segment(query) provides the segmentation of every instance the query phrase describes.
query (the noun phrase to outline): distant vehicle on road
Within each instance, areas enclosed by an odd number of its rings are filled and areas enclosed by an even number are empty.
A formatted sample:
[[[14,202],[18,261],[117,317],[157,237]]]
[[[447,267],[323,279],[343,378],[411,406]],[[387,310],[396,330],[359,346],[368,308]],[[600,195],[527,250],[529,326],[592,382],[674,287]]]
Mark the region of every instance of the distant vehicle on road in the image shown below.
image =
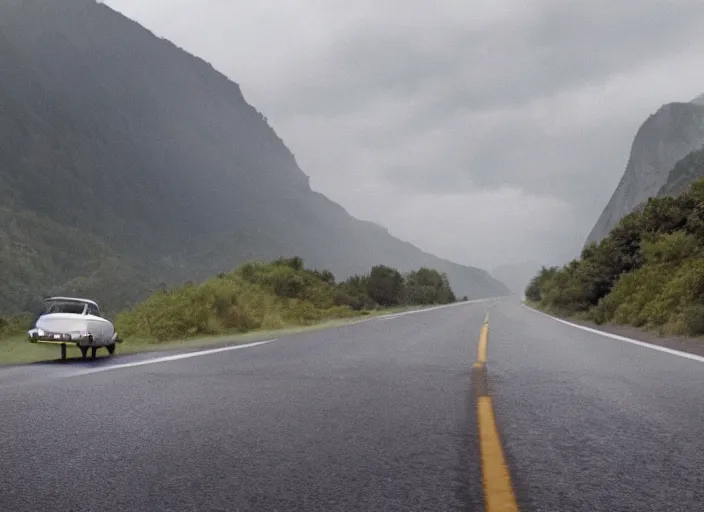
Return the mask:
[[[81,351],[83,358],[87,358],[88,350],[91,349],[91,357],[95,359],[98,348],[105,347],[110,355],[114,354],[117,343],[122,341],[118,336],[112,323],[103,317],[98,303],[88,299],[65,297],[54,297],[44,300],[45,308],[36,321],[32,329],[28,331],[29,341],[33,343],[40,343],[57,344],[61,346],[61,359],[66,360],[66,345],[75,344]]]

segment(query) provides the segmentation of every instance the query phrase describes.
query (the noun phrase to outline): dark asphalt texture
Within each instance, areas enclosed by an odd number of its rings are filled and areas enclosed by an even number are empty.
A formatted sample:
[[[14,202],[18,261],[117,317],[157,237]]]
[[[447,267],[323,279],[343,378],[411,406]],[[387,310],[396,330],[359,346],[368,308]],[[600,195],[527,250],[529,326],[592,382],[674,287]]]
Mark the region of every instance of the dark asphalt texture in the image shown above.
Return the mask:
[[[482,503],[480,468],[476,456],[475,420],[469,397],[470,368],[486,306],[460,306],[288,337],[269,344],[208,356],[71,377],[67,365],[56,366],[61,378],[0,388],[0,475],[0,509],[10,511],[251,511],[362,511],[467,510],[468,505]],[[52,367],[31,368],[32,373],[53,371]]]
[[[704,364],[587,332],[562,324],[515,303],[504,303],[492,308],[488,361],[490,390],[494,398],[497,421],[507,453],[521,510],[540,512],[582,511],[587,512],[700,512],[704,511]]]
[[[101,371],[111,365],[134,361],[134,357],[83,363],[33,365],[0,369],[0,511],[483,511],[480,461],[470,373],[485,312],[491,308],[488,372],[497,418],[521,511],[559,512],[640,511],[704,511],[704,364],[584,332],[537,314],[510,300],[456,306],[286,337],[267,344],[174,361]]]

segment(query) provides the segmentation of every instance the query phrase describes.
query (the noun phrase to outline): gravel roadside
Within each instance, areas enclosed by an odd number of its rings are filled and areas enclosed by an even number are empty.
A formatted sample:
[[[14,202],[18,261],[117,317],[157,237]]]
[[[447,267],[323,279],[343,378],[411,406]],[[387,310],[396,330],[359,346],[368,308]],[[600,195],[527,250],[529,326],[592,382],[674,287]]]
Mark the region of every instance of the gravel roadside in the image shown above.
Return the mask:
[[[551,316],[576,324],[602,331],[608,333],[626,337],[639,341],[701,356],[704,356],[704,338],[694,338],[682,336],[662,336],[652,332],[628,325],[616,325],[612,324],[600,325],[590,321],[557,315],[552,314]],[[529,308],[533,306],[526,304]]]

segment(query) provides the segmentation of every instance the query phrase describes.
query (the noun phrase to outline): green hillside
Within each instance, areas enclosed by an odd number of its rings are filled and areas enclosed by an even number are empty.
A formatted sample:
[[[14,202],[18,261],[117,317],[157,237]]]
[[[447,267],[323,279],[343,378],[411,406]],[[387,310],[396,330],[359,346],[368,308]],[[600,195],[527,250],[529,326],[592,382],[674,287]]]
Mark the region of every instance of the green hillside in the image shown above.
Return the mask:
[[[543,268],[526,289],[526,297],[548,311],[566,315],[578,315],[599,323],[628,324],[664,333],[694,335],[704,334],[704,178],[694,183],[688,191],[676,197],[667,196],[651,199],[637,211],[624,218],[600,244],[586,247],[579,258],[560,268]],[[699,162],[691,168],[691,172],[703,172],[701,155],[693,155],[689,162]]]
[[[341,278],[364,272],[381,263],[405,271],[427,266],[447,274],[457,292],[475,298],[507,294],[507,288],[483,270],[440,259],[394,237],[379,226],[353,218],[343,208],[312,189],[297,160],[261,114],[245,100],[238,85],[205,63],[95,0],[7,0],[0,3],[0,271],[0,312],[19,312],[49,293],[78,293],[99,299],[110,310],[119,310],[160,288],[225,272],[248,260],[300,255],[315,268],[328,268]]]

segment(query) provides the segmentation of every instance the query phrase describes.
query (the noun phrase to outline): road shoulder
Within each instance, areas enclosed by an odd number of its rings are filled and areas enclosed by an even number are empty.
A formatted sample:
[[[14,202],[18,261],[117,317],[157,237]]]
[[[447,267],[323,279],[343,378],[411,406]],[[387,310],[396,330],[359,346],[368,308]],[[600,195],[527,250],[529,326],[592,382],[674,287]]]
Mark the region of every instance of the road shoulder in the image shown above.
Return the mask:
[[[697,338],[690,338],[682,336],[664,336],[632,326],[611,324],[599,325],[590,321],[557,315],[548,314],[554,318],[609,334],[620,336],[656,346],[704,357],[704,340]],[[532,306],[524,303],[524,306],[537,312],[547,314]]]

